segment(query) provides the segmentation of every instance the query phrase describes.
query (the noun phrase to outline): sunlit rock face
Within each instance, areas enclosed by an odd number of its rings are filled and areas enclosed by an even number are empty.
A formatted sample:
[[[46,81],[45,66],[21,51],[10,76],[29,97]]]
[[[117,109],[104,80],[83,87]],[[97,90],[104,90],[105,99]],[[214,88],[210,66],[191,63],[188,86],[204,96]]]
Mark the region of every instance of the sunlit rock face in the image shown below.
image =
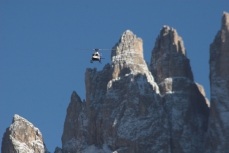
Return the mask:
[[[193,76],[189,62],[189,60],[186,56],[186,52],[184,46],[183,40],[181,38],[178,34],[176,30],[167,26],[163,26],[157,39],[156,38],[155,46],[152,51],[152,55],[150,67],[152,73],[159,87],[166,114],[169,122],[169,133],[170,151],[174,153],[181,152],[189,153],[198,152],[203,152],[204,137],[206,133],[207,129],[208,115],[209,112],[208,107],[209,103],[205,95],[203,87],[193,81]]]
[[[38,128],[34,127],[34,125],[25,119],[21,117],[18,115],[14,115],[12,123],[10,127],[6,129],[6,131],[4,134],[2,141],[2,145],[1,152],[4,153],[48,153],[48,152],[43,141],[42,135]]]
[[[229,13],[224,12],[222,18],[221,28],[218,32],[213,42],[210,46],[210,76],[211,98],[211,104],[209,124],[209,128],[207,141],[206,146],[206,152],[211,153],[217,153],[228,152],[229,148],[228,141],[229,143],[229,130],[228,132],[229,126]]]
[[[117,78],[118,77],[123,76],[126,74],[130,73],[131,70],[132,72],[141,70],[139,67],[146,64],[143,58],[143,50],[142,46],[143,44],[142,39],[138,38],[129,30],[126,30],[122,35],[119,41],[113,48],[111,55],[111,60],[113,64],[113,76],[112,74],[113,79]]]

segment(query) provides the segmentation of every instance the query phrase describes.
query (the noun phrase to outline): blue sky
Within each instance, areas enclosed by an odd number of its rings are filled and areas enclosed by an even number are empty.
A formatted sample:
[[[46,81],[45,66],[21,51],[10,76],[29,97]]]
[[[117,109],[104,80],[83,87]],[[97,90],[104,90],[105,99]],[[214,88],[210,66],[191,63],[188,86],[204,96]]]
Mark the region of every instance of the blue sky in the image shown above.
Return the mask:
[[[96,68],[99,70],[103,69],[104,64],[110,62],[110,51],[103,51],[102,53],[105,58],[102,65],[98,63],[90,64],[90,57],[93,51],[77,50],[77,48],[112,48],[118,41],[122,33],[128,29],[132,31],[139,37],[143,39],[144,56],[146,61],[150,61],[151,53],[156,39],[163,25],[167,25],[176,29],[183,40],[187,52],[187,56],[190,60],[195,81],[204,86],[208,98],[210,99],[209,78],[209,48],[217,32],[221,26],[221,18],[223,11],[229,12],[229,0],[211,0],[207,1],[187,0],[172,1],[168,0],[159,1],[147,0],[143,1],[119,0],[114,1],[109,0],[71,1],[8,1],[2,0],[0,3],[0,106],[0,134],[2,138],[5,129],[11,125],[13,114],[18,114],[33,123],[42,132],[45,143],[49,151],[53,152],[56,146],[61,147],[61,138],[66,111],[69,103],[71,94],[74,90],[80,95],[81,99],[85,99],[85,93],[84,76],[86,68]]]

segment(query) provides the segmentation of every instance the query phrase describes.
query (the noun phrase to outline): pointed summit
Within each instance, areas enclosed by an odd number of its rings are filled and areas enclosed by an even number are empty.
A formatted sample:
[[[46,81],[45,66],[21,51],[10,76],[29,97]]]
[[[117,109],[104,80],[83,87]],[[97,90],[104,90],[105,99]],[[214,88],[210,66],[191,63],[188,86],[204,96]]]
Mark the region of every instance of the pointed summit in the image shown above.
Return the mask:
[[[186,52],[184,46],[183,40],[182,39],[178,34],[176,30],[167,26],[163,26],[157,39],[156,38],[155,46],[152,51],[152,55],[150,67],[151,67],[151,71],[156,80],[157,83],[161,83],[165,78],[174,77],[186,77],[190,79],[191,80],[193,80],[193,76],[190,65],[189,60],[186,56]]]
[[[48,152],[43,141],[42,135],[38,128],[34,127],[34,125],[24,118],[16,114],[15,113],[11,126],[8,128],[7,128],[2,140],[2,146],[1,151],[2,153],[21,152],[19,153],[24,152],[28,153],[33,152],[37,152],[48,153]]]
[[[227,78],[229,74],[229,69],[228,65],[229,61],[229,23],[229,13],[224,12],[222,16],[221,27],[221,28],[218,32],[213,42],[210,46],[210,61],[209,61],[211,69],[215,68],[214,69],[214,70],[210,72],[210,78],[213,77],[214,73],[219,76],[225,78]]]
[[[132,37],[133,38],[135,36],[131,30],[126,30],[122,35],[120,40],[121,42],[125,42],[126,41]],[[128,38],[129,35],[130,38]]]
[[[120,76],[124,76],[126,74],[133,73],[141,71],[139,65],[146,65],[146,64],[143,58],[143,43],[141,38],[137,38],[132,31],[128,30],[126,30],[121,36],[118,43],[114,46],[111,54],[112,66],[114,69],[113,78],[116,78]]]
[[[159,87],[162,97],[165,111],[167,115],[169,124],[169,134],[170,136],[169,141],[171,149],[171,152],[202,152],[203,148],[203,140],[207,127],[208,111],[207,100],[204,95],[204,91],[201,86],[193,82],[193,76],[190,65],[189,60],[186,56],[186,52],[184,46],[183,40],[178,34],[176,30],[167,26],[163,26],[158,37],[156,38],[155,46],[152,51],[152,56],[150,65],[151,71]],[[191,137],[193,139],[186,139]]]
[[[186,54],[182,38],[179,36],[177,32],[174,28],[170,28],[169,26],[164,25],[161,30],[160,32],[160,36],[159,36],[161,39],[160,45],[168,45],[166,46],[170,48],[165,51],[174,52],[178,52],[183,54],[184,55]]]
[[[221,27],[216,36],[213,42],[210,46],[210,58],[209,62],[210,66],[210,74],[211,100],[211,107],[209,121],[209,126],[207,142],[206,148],[207,152],[227,152],[229,149],[228,143],[229,139],[229,132],[228,130],[229,126],[228,122],[229,110],[229,95],[228,97],[229,89],[229,33],[229,13],[224,12],[222,16]]]
[[[223,29],[229,31],[229,13],[225,12],[223,12],[222,18],[222,22],[221,29]]]
[[[71,96],[71,101],[74,102],[80,102],[78,103],[82,102],[81,99],[78,94],[74,91],[73,92]]]
[[[132,31],[128,30],[126,30],[121,36],[118,43],[113,47],[114,50],[112,51],[111,56],[112,61],[114,61],[113,56],[115,56],[123,54],[138,54],[139,57],[143,57],[143,46],[142,48],[143,42],[141,38],[137,38]]]
[[[80,97],[78,95],[74,90],[73,93],[72,92],[70,103],[67,109],[66,119],[65,120],[64,125],[64,129],[62,137],[62,149],[66,151],[67,152],[78,152],[80,147],[73,144],[77,144],[77,142],[81,140],[81,138],[84,133],[84,132],[80,130],[83,129],[83,120],[84,116],[83,111],[85,103],[81,101]],[[79,142],[78,145],[80,144]]]

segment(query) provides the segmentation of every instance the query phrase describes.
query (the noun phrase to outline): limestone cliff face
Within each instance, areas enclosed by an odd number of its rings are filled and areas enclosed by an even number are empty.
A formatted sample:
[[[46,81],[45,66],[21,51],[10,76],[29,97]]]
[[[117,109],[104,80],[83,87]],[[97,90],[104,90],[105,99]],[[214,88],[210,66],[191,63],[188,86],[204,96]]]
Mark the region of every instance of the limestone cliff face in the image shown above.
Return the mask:
[[[191,152],[203,152],[203,141],[207,130],[208,114],[208,108],[207,104],[209,104],[208,100],[205,97],[204,91],[201,85],[193,82],[193,76],[189,62],[189,60],[186,56],[186,54],[183,41],[176,31],[176,30],[165,25],[161,30],[160,34],[157,39],[154,47],[152,53],[151,66],[150,64],[151,71],[157,82],[159,86],[162,99],[169,123],[169,128],[170,134],[169,138],[170,142],[171,152]]]
[[[1,152],[4,153],[48,153],[48,152],[43,141],[42,135],[38,128],[34,127],[34,125],[30,123],[30,122],[23,118],[18,115],[14,115],[12,123],[10,127],[6,129],[6,131],[4,134],[2,141],[2,145]]]
[[[224,12],[222,18],[222,23],[221,28],[218,32],[213,42],[210,46],[210,76],[211,98],[211,104],[209,124],[209,128],[207,141],[206,148],[206,152],[219,153],[223,152],[227,152],[229,149],[228,143],[229,139],[229,110],[229,13]]]

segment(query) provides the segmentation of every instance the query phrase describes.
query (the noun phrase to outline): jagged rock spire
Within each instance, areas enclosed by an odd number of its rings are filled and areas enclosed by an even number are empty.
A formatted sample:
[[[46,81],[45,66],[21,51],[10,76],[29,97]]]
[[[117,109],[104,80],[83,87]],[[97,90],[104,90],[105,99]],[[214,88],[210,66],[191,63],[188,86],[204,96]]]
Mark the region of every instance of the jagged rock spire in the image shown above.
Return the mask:
[[[178,34],[176,30],[167,26],[163,26],[157,39],[154,47],[152,53],[151,63],[150,65],[151,71],[155,79],[158,84],[162,98],[164,103],[164,107],[169,121],[170,145],[171,152],[202,152],[203,148],[203,139],[207,129],[208,112],[207,99],[205,98],[204,91],[201,86],[193,82],[193,76],[190,65],[189,60],[186,56],[186,52],[184,46],[182,38]]]
[[[67,109],[67,113],[64,125],[64,129],[62,137],[62,149],[66,152],[78,152],[80,148],[80,147],[76,145],[74,144],[82,145],[80,146],[84,145],[79,142],[83,142],[81,139],[84,132],[85,131],[81,131],[83,124],[83,119],[84,117],[82,113],[83,112],[84,104],[86,103],[83,103],[78,95],[74,90],[71,96],[71,100],[69,105]]]
[[[214,77],[215,74],[221,77],[226,78],[228,77],[229,71],[229,65],[228,67],[229,59],[229,19],[229,13],[224,12],[222,16],[221,28],[218,32],[213,42],[210,47],[210,62],[209,60],[210,66],[210,70],[211,68],[210,75],[210,79],[213,80],[215,80],[211,77]],[[211,70],[214,69],[213,71]]]
[[[143,57],[143,43],[142,39],[137,37],[132,31],[128,30],[126,30],[121,36],[119,42],[114,46],[111,54],[112,66],[113,70],[112,75],[112,79],[117,79],[115,78],[121,77],[132,74],[135,75],[139,74],[146,75],[147,79],[155,90],[157,92],[159,92],[158,87],[155,82],[153,77],[150,72],[149,73],[148,67]]]
[[[184,49],[184,44],[182,39],[178,34],[176,30],[177,29],[171,28],[168,26],[163,26],[160,32],[160,34],[155,45],[157,46],[154,46],[161,50],[160,51],[164,53],[165,52],[173,52],[182,53],[184,55],[186,54],[185,47]]]
[[[229,149],[228,143],[229,139],[229,130],[228,132],[229,126],[228,122],[229,112],[229,95],[228,97],[229,89],[229,13],[224,12],[222,16],[221,28],[218,32],[213,42],[210,46],[210,76],[211,98],[211,107],[210,112],[209,125],[208,136],[206,146],[206,152],[227,152]]]
[[[136,35],[134,35],[132,31],[128,30],[126,30],[121,36],[120,40],[119,41],[113,48],[111,55],[112,66],[114,70],[112,76],[114,79],[127,74],[134,73],[143,73],[141,67],[142,65],[146,65],[146,64],[143,58],[143,46],[142,48],[143,43],[141,38],[137,38]]]
[[[111,60],[113,61],[116,59],[112,57],[114,57],[118,55],[125,54],[138,54],[138,56],[143,57],[143,46],[142,48],[143,42],[141,38],[137,38],[132,31],[128,30],[126,30],[121,36],[121,37],[118,43],[112,48],[117,50],[112,50],[111,56]]]
[[[223,12],[222,19],[221,29],[227,31],[228,33],[229,29],[229,13],[225,12]]]
[[[48,152],[43,141],[42,135],[38,128],[34,127],[34,125],[27,120],[20,116],[16,114],[15,114],[13,118],[13,119],[12,123],[10,127],[6,129],[6,131],[4,134],[2,144],[1,152],[4,153],[15,153],[13,152],[22,153],[32,153],[36,152],[48,153]]]
[[[174,77],[186,77],[190,79],[191,80],[193,80],[193,76],[190,65],[189,60],[186,56],[186,52],[184,46],[183,40],[182,39],[178,34],[176,30],[167,26],[163,26],[160,32],[160,34],[156,40],[155,46],[152,51],[152,56],[150,65],[151,69],[151,71],[157,83],[161,83],[165,78]]]

